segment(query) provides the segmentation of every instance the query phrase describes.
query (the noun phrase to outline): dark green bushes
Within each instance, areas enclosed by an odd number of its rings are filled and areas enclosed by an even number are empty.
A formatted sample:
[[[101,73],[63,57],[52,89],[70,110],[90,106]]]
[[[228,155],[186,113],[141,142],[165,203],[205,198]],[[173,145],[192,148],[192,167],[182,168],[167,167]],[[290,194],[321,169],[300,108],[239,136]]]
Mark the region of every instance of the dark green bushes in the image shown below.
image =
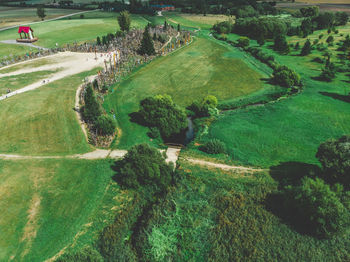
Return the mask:
[[[158,96],[150,97],[146,98],[140,102],[140,109],[138,113],[142,119],[145,124],[150,127],[157,127],[161,135],[164,139],[168,139],[179,134],[184,131],[187,127],[188,123],[186,114],[184,110],[179,107],[172,101],[171,97],[167,96],[157,95]]]
[[[99,103],[97,101],[92,88],[91,85],[88,85],[85,91],[84,98],[85,105],[83,106],[82,110],[82,114],[85,121],[88,122],[92,123],[96,122],[98,117],[101,115],[101,111]]]
[[[138,52],[142,55],[155,55],[155,53],[154,44],[149,32],[149,26],[148,24],[145,28],[143,35],[143,38],[141,42],[141,45]]]
[[[296,89],[299,87],[301,87],[301,80],[299,75],[293,70],[285,66],[279,66],[274,70],[272,79],[274,82],[275,83],[281,86],[288,88],[292,88]]]
[[[224,143],[217,139],[211,139],[211,140],[207,142],[203,145],[200,148],[200,150],[209,154],[216,154],[225,153],[226,149],[226,147]]]
[[[315,180],[310,178],[304,178],[299,186],[289,186],[286,190],[286,206],[292,207],[292,210],[294,210],[299,223],[304,225],[310,233],[314,234],[319,237],[330,237],[346,229],[350,222],[350,217],[349,210],[344,206],[335,192],[331,190],[330,186],[324,183],[323,180],[316,178]]]
[[[115,166],[116,174],[115,178],[119,183],[128,188],[140,189],[146,186],[152,188],[156,192],[164,192],[167,186],[169,186],[172,181],[173,171],[173,166],[166,163],[164,157],[157,149],[153,148],[146,144],[141,144],[131,148],[124,157],[124,158],[116,162]]]
[[[106,115],[102,115],[98,117],[95,123],[95,127],[99,135],[112,135],[114,132],[116,127],[116,123],[114,119],[110,116]]]
[[[321,144],[317,152],[316,156],[322,164],[324,174],[323,177],[325,180],[331,183],[341,183],[348,188],[350,184],[350,136],[344,136],[337,140],[332,140]]]
[[[91,247],[88,246],[83,248],[77,252],[67,253],[65,253],[56,260],[54,261],[57,262],[73,262],[71,261],[78,262],[104,262],[103,258],[99,252]]]

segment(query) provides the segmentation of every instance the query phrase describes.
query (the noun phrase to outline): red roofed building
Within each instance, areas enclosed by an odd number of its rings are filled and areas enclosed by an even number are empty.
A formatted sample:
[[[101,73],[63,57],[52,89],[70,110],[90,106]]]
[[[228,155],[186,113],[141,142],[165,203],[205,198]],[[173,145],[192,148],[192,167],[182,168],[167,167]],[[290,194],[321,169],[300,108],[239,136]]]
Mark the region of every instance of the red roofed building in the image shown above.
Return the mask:
[[[15,40],[18,42],[30,42],[28,43],[34,42],[38,40],[38,38],[34,37],[34,32],[32,28],[28,26],[20,26],[18,30],[19,36],[20,34],[20,39]],[[22,35],[23,33],[24,35],[24,36]]]

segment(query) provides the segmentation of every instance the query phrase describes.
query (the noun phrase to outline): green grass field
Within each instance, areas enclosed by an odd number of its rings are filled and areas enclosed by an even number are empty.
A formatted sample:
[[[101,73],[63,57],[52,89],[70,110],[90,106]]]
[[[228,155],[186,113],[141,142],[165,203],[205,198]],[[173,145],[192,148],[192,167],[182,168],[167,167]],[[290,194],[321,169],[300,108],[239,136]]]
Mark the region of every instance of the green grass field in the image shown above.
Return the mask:
[[[244,63],[242,53],[237,50],[220,44],[216,41],[203,38],[196,38],[194,42],[189,46],[177,51],[169,56],[159,58],[130,76],[128,79],[113,87],[113,93],[107,97],[105,105],[108,112],[112,109],[116,112],[119,125],[123,133],[120,143],[118,147],[126,148],[138,143],[149,141],[149,139],[146,135],[146,128],[134,123],[130,123],[129,114],[138,110],[139,102],[145,97],[158,94],[167,94],[171,96],[176,103],[184,107],[190,104],[195,100],[199,100],[209,94],[214,95],[221,101],[228,101],[235,98],[253,93],[264,88],[263,82],[259,79],[266,76],[263,72],[259,73],[258,68],[248,62]]]
[[[36,82],[49,76],[53,73],[57,72],[55,71],[41,71],[37,72],[25,74],[22,74],[14,76],[9,76],[1,78],[0,79],[0,95],[6,93],[8,88],[12,91],[19,89]]]
[[[17,45],[0,43],[0,60],[11,58],[13,56],[18,55],[22,55],[28,53],[28,52],[37,51],[37,49],[36,48],[32,48],[25,46],[21,45]]]
[[[277,165],[281,162],[297,161],[298,162],[317,163],[315,156],[318,146],[324,141],[350,133],[350,110],[349,103],[341,99],[350,92],[349,79],[344,73],[338,73],[338,77],[331,83],[317,81],[312,78],[320,76],[322,65],[311,61],[316,56],[322,56],[315,50],[311,56],[301,57],[294,52],[287,56],[282,56],[275,53],[267,45],[263,48],[265,52],[273,54],[280,64],[289,66],[300,74],[305,84],[304,91],[298,95],[277,103],[266,106],[239,110],[223,114],[210,126],[208,138],[217,138],[223,141],[227,146],[230,157],[236,161],[244,164],[268,167],[272,165]]]
[[[0,152],[5,153],[12,153],[30,155],[43,155],[47,154],[52,155],[62,155],[89,152],[91,148],[86,141],[77,120],[74,108],[76,90],[85,76],[94,74],[98,69],[53,82],[35,90],[18,95],[5,100],[0,103],[0,119],[2,127],[0,131]]]
[[[90,230],[103,227],[104,222],[94,218],[108,218],[100,212],[114,213],[108,210],[119,203],[112,198],[117,196],[118,192],[114,190],[114,195],[106,199],[107,186],[110,182],[110,178],[113,174],[110,161],[62,160],[24,160],[22,161],[0,161],[0,210],[2,214],[0,221],[0,261],[43,261],[53,256],[68,245],[75,244],[78,239],[84,237],[85,234],[92,238]]]
[[[75,17],[71,19],[65,19],[46,22],[33,25],[31,26],[34,31],[34,34],[40,39],[34,44],[45,47],[55,47],[57,42],[60,46],[67,44],[78,43],[82,43],[88,41],[95,40],[97,36],[102,36],[111,33],[115,33],[119,28],[117,20],[117,13],[108,13],[97,11],[95,12],[87,13],[86,18],[82,19]],[[18,36],[17,29],[12,29],[0,32],[0,40],[16,39]],[[144,27],[148,22],[138,15],[133,15],[131,27],[138,27],[136,28]]]
[[[37,16],[36,12],[36,8],[11,7],[0,6],[0,28],[3,28],[20,24],[41,21],[41,19]],[[45,8],[46,15],[45,19],[50,19],[70,14],[79,12],[79,10],[52,8]]]

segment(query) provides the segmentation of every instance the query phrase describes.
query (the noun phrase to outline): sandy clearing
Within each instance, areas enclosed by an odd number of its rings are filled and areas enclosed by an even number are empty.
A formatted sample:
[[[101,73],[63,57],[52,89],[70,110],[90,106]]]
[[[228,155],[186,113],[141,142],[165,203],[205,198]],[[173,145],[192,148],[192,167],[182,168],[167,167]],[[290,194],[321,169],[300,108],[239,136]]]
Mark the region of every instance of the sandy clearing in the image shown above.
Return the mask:
[[[268,171],[265,169],[253,168],[249,167],[239,166],[234,166],[223,164],[211,162],[199,159],[187,158],[183,159],[193,164],[204,166],[221,169],[224,170],[230,170],[248,172],[255,172]]]
[[[46,58],[58,60],[57,62],[52,64],[45,65],[33,68],[24,68],[10,73],[0,74],[0,78],[8,76],[12,76],[40,71],[49,70],[54,70],[63,69],[53,74],[47,79],[42,79],[37,82],[17,90],[4,95],[0,96],[0,100],[3,100],[12,96],[36,89],[47,84],[60,79],[70,76],[78,74],[82,72],[91,70],[94,68],[103,66],[104,64],[105,55],[98,54],[96,61],[95,58],[95,54],[91,53],[62,52],[48,57]]]

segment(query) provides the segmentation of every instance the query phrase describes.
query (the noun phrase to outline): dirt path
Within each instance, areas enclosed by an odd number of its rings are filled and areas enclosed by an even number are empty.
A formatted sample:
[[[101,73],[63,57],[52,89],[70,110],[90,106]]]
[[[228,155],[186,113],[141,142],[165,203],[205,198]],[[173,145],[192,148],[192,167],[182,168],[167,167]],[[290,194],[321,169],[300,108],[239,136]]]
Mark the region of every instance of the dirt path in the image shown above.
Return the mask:
[[[9,44],[22,45],[35,48],[43,50],[48,50],[48,48],[41,47],[33,44],[31,43],[24,43],[18,42],[15,40],[3,40],[1,41],[0,42],[0,43]]]
[[[205,160],[189,158],[185,158],[184,160],[194,164],[204,166],[226,170],[242,171],[251,173],[252,172],[256,172],[267,171],[266,169],[262,169],[249,167],[239,166],[234,166],[223,164],[211,162]]]
[[[97,60],[94,59],[95,55],[92,53],[83,53],[67,52],[63,52],[48,57],[46,58],[52,59],[56,59],[57,62],[50,64],[32,68],[24,68],[10,73],[0,74],[0,78],[8,76],[13,76],[21,74],[25,74],[39,71],[50,70],[60,70],[57,72],[52,74],[49,78],[40,80],[30,85],[24,87],[17,90],[4,95],[0,96],[0,101],[8,98],[12,96],[36,89],[47,84],[60,79],[70,76],[78,74],[82,72],[91,70],[97,67],[103,66],[105,57],[100,54],[97,56]]]

